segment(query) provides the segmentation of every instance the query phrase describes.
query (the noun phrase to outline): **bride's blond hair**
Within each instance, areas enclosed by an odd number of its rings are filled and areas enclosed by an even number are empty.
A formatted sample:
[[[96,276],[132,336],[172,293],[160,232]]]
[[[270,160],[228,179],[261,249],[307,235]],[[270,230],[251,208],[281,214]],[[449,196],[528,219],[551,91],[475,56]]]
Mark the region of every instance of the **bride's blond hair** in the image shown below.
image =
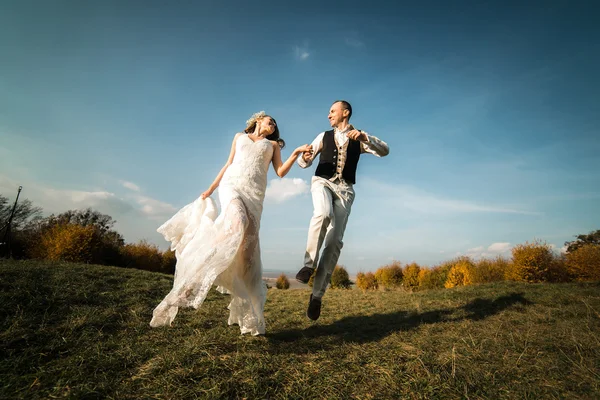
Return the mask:
[[[275,127],[274,132],[270,135],[266,137],[269,140],[276,141],[279,145],[282,150],[285,146],[285,141],[280,138],[280,134],[276,120],[271,116],[267,115],[263,110],[252,115],[251,118],[246,121],[246,127],[244,130],[245,133],[253,133],[256,127],[256,124],[261,120],[268,117],[275,123]]]

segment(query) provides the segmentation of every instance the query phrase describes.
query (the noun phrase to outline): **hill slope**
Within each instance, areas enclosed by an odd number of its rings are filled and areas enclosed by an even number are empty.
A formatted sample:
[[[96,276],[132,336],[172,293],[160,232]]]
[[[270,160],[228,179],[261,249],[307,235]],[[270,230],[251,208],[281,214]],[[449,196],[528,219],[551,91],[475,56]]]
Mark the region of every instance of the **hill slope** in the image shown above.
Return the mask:
[[[267,335],[262,337],[240,336],[238,328],[226,326],[228,297],[213,290],[200,310],[181,310],[172,328],[153,329],[148,326],[152,310],[171,287],[171,276],[110,267],[36,262],[0,261],[0,398],[84,397],[89,398],[385,398],[480,398],[592,398],[600,394],[600,284],[533,285],[506,283],[410,294],[400,291],[362,293],[357,290],[331,290],[326,294],[321,320],[314,324],[304,316],[309,290],[278,291],[270,289],[266,307]]]

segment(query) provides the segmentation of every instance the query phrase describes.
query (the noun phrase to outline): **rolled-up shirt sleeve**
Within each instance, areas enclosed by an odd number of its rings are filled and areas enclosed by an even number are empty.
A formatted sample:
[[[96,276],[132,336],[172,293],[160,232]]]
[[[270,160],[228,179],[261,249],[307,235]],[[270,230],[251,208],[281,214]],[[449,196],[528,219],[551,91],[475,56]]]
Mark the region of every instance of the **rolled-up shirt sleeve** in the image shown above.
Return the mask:
[[[315,138],[311,144],[313,151],[311,158],[307,161],[305,161],[303,156],[298,157],[297,161],[298,165],[302,168],[307,168],[311,166],[313,161],[322,149],[323,138],[324,136],[324,131]]]
[[[361,153],[369,153],[374,155],[378,157],[383,157],[389,154],[389,147],[387,143],[378,138],[367,133],[367,132],[362,131],[367,135],[368,139],[366,142],[361,142]]]

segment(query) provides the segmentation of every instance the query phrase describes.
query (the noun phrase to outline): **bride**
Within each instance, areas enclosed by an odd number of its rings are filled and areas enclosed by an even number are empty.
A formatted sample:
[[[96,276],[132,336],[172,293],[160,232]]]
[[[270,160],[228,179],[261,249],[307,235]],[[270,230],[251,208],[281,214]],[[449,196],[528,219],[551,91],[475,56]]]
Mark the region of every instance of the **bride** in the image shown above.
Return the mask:
[[[214,284],[220,292],[231,294],[229,324],[239,324],[242,334],[249,333],[256,335],[265,333],[265,323],[263,313],[266,296],[266,288],[262,280],[262,267],[259,242],[260,221],[267,182],[267,173],[270,162],[279,177],[285,177],[300,154],[311,151],[311,145],[304,145],[296,148],[284,163],[281,158],[281,149],[286,145],[280,137],[276,121],[262,111],[255,114],[247,121],[245,131],[235,135],[228,160],[208,189],[194,202],[185,206],[156,230],[171,242],[171,249],[176,252],[177,262],[173,288],[154,310],[150,326],[155,327],[171,325],[180,307],[199,307]],[[211,195],[219,186],[220,214]]]

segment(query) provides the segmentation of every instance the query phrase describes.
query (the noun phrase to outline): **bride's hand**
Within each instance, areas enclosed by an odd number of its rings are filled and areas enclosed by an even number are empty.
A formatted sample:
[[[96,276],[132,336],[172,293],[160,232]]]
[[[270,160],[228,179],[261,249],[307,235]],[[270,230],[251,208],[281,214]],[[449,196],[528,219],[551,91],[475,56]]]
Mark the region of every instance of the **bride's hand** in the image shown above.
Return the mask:
[[[213,192],[214,191],[210,189],[202,193],[200,197],[204,200],[205,199],[210,196]]]
[[[303,157],[307,157],[307,153],[309,157],[310,156],[312,155],[312,145],[306,144],[304,145],[299,147],[295,149],[295,153],[298,154],[299,154],[303,153]]]

